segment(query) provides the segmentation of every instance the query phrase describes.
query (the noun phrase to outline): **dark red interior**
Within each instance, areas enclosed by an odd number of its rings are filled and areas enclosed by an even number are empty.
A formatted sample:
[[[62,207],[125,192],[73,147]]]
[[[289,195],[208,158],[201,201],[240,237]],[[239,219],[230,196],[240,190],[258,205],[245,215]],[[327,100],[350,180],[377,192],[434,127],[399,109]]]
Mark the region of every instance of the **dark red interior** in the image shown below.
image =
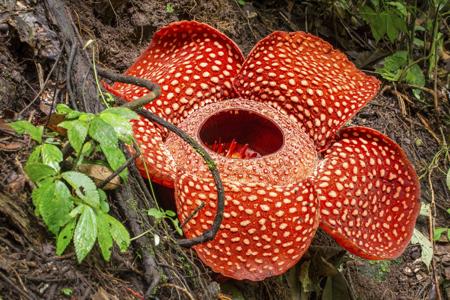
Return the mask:
[[[229,143],[234,139],[241,145],[248,144],[250,149],[257,152],[262,156],[277,152],[282,146],[284,141],[283,134],[278,126],[272,121],[257,113],[246,110],[225,110],[213,115],[204,122],[200,129],[199,136],[204,145],[211,149],[211,145],[215,143]]]

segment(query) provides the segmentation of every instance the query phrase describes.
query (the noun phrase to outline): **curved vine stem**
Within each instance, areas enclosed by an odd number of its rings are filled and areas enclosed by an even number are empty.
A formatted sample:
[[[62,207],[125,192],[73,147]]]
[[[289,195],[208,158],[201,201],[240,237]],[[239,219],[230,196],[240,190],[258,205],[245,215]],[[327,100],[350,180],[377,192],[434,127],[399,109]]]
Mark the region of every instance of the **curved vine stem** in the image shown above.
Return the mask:
[[[223,220],[224,206],[224,190],[221,178],[215,162],[204,148],[194,139],[178,127],[148,110],[141,108],[158,97],[161,93],[160,87],[156,84],[148,80],[131,76],[118,74],[102,68],[97,68],[98,74],[103,77],[114,81],[136,85],[144,87],[151,91],[144,96],[131,102],[128,102],[116,96],[116,100],[124,106],[136,111],[139,114],[147,119],[164,127],[173,132],[192,147],[204,160],[213,177],[217,192],[217,205],[216,214],[212,225],[209,229],[198,236],[190,239],[181,239],[177,240],[178,244],[185,247],[190,247],[213,239],[217,233]]]

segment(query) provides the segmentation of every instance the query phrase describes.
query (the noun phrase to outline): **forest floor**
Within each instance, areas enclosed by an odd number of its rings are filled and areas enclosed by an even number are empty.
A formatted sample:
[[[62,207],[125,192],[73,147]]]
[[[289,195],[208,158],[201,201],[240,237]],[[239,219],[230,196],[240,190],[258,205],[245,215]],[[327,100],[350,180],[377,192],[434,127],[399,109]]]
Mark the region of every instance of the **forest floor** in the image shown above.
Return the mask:
[[[73,250],[62,256],[55,256],[54,239],[34,215],[30,197],[30,186],[22,168],[31,148],[30,141],[13,133],[4,123],[13,119],[24,118],[40,122],[48,116],[49,102],[55,92],[62,93],[63,74],[54,73],[47,83],[46,80],[61,47],[54,36],[43,34],[41,41],[28,41],[25,33],[26,18],[17,18],[28,11],[47,25],[45,12],[42,6],[24,1],[0,11],[0,244],[0,299],[140,299],[145,291],[142,281],[142,270],[137,257],[131,251],[123,255],[115,253],[110,263],[102,262],[98,250],[80,265],[75,262]],[[290,0],[282,5],[277,1],[246,2],[244,6],[233,0],[217,0],[205,1],[177,0],[169,2],[151,0],[129,1],[112,12],[93,5],[93,1],[74,0],[65,2],[84,41],[94,39],[97,46],[98,64],[122,73],[147,46],[156,29],[173,21],[188,19],[207,23],[223,32],[236,42],[246,55],[261,38],[276,30],[288,31],[307,30],[324,38],[355,59],[360,49],[335,37],[332,25],[325,20],[309,20],[304,6]],[[434,166],[433,162],[443,146],[442,138],[450,132],[441,132],[442,125],[432,106],[421,104],[405,93],[407,102],[396,96],[387,82],[381,93],[352,119],[351,123],[374,128],[389,136],[403,148],[415,167],[420,178],[423,203],[435,202],[436,206],[435,227],[449,227],[449,220],[446,209],[450,208],[450,198],[445,182],[444,165]],[[402,256],[392,261],[371,262],[346,254],[342,257],[339,250],[327,255],[332,262],[334,255],[343,261],[339,269],[354,299],[436,299],[437,291],[436,282],[448,283],[450,279],[450,244],[446,238],[435,241],[433,263],[428,269],[422,259],[421,245],[409,245]],[[210,288],[216,288],[218,282],[222,287],[222,300],[234,293],[233,299],[295,299],[293,288],[283,276],[256,283],[228,280],[216,275],[194,258]],[[306,256],[299,264],[311,258],[322,247],[340,250],[333,240],[320,233]],[[428,216],[420,216],[416,227],[427,237],[429,230]],[[189,295],[167,286],[169,290],[162,297],[186,299]],[[439,294],[450,299],[450,285],[441,284]],[[373,65],[361,63],[365,71],[373,72]],[[443,112],[448,111],[448,100],[442,98]],[[309,278],[312,283],[315,270],[309,269]],[[45,92],[37,94],[43,86]],[[191,256],[195,256],[190,250],[186,250]]]

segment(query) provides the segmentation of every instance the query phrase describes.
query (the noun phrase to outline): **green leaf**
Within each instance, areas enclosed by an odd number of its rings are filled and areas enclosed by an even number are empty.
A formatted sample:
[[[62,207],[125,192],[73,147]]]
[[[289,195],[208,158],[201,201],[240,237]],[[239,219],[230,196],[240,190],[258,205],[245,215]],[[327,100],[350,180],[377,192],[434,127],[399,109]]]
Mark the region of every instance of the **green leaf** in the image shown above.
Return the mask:
[[[429,269],[433,255],[433,251],[432,244],[429,239],[422,234],[419,230],[415,229],[414,230],[413,235],[411,241],[412,244],[419,244],[421,247],[421,259],[425,264]]]
[[[100,143],[100,147],[106,158],[112,170],[115,171],[120,167],[126,162],[126,158],[124,154],[120,148],[116,145],[112,145],[103,143]],[[124,180],[126,180],[128,173],[127,169],[126,169],[120,173],[119,176]]]
[[[47,165],[51,167],[57,171],[61,170],[60,169],[59,163],[63,160],[63,155],[61,151],[57,146],[50,144],[43,144],[42,147],[41,152],[42,162]]]
[[[407,83],[423,87],[425,84],[425,77],[423,72],[421,68],[416,64],[413,64],[409,69],[406,74],[405,80]]]
[[[100,114],[102,115],[106,113],[111,114],[113,114],[119,116],[129,121],[133,119],[139,119],[138,114],[135,112],[127,108],[123,107],[113,107],[105,110]]]
[[[58,181],[53,182],[53,189],[51,197],[47,198],[44,198],[39,201],[39,210],[44,222],[53,234],[57,235],[61,227],[65,225],[70,218],[71,218],[69,214],[73,207],[73,203],[70,197],[71,196],[70,191],[65,184],[61,181],[57,180]]]
[[[100,116],[104,121],[113,127],[119,139],[120,140],[130,145],[133,141],[133,135],[132,126],[129,120],[125,118],[124,119],[121,115],[105,112],[101,112]]]
[[[396,2],[389,2],[385,3],[395,8],[402,16],[406,18],[408,14],[406,6],[401,2],[394,1]]]
[[[118,245],[121,252],[125,252],[128,248],[130,244],[130,236],[127,230],[124,226],[123,224],[113,217],[109,215],[105,215],[108,222],[110,230],[111,235],[116,244]]]
[[[27,164],[41,163],[42,161],[41,156],[42,146],[44,145],[37,145],[39,146],[35,147],[33,151],[28,158],[26,164],[29,165]]]
[[[384,66],[381,68],[376,68],[376,72],[380,74],[384,79],[395,82],[399,80],[403,69],[407,64],[407,55],[408,55],[406,51],[398,51],[392,55],[385,58],[384,61]]]
[[[57,104],[56,107],[56,112],[59,114],[67,114],[73,111],[68,105],[64,104]]]
[[[449,229],[450,228],[437,227],[439,228],[435,228],[434,233],[433,240],[436,241],[440,240],[442,234],[448,231]]]
[[[62,288],[61,291],[62,294],[69,297],[73,295],[73,290],[70,288]]]
[[[98,189],[98,191],[100,198],[100,208],[104,213],[108,213],[110,208],[108,203],[106,194],[102,189]]]
[[[43,131],[43,126],[35,126],[29,122],[24,120],[20,120],[9,124],[17,133],[22,134],[26,134],[30,135],[31,138],[39,143],[43,142],[42,141]]]
[[[74,120],[72,121],[66,121],[59,124],[58,126],[67,129],[67,133],[69,141],[74,150],[78,153],[81,151],[82,147],[87,135],[89,126],[88,123],[78,120]]]
[[[116,133],[113,127],[101,118],[97,116],[92,119],[89,129],[89,135],[96,141],[100,144],[108,145],[112,147],[116,147],[118,142],[118,138]]]
[[[167,216],[172,217],[176,217],[176,213],[174,211],[170,210],[166,210],[165,213]]]
[[[95,183],[86,175],[82,173],[74,171],[69,171],[61,174],[62,178],[66,180],[72,187],[75,191],[76,195],[80,198],[86,203],[95,208],[99,208],[99,195]]]
[[[47,165],[40,163],[30,163],[32,164],[27,164],[24,168],[24,169],[26,173],[33,182],[37,183],[48,177],[55,176],[58,172],[53,168]]]
[[[74,232],[74,236],[73,240],[76,254],[78,262],[81,263],[89,252],[90,252],[96,241],[98,232],[97,229],[97,219],[94,210],[90,207],[85,205],[81,214],[79,218]]]
[[[104,213],[99,213],[97,217],[98,225],[98,241],[102,255],[105,261],[109,261],[110,260],[113,243],[113,239],[110,230],[110,226],[109,222],[108,215]]]
[[[347,281],[341,272],[336,274],[336,275],[331,277],[327,277],[324,289],[322,295],[321,300],[342,300],[353,299],[349,291],[349,286]]]
[[[163,218],[167,215],[164,212],[156,208],[150,208],[147,212],[148,215],[153,217],[158,220],[164,219]]]
[[[43,181],[39,186],[32,191],[32,201],[35,207],[35,213],[38,217],[40,214],[40,209],[39,211],[40,204],[41,202],[45,202],[47,199],[51,199],[53,197],[55,188],[55,183],[52,179],[48,179],[48,180]]]
[[[70,220],[60,232],[57,239],[56,244],[56,254],[58,255],[62,255],[62,254],[70,243],[73,237],[74,232],[77,219],[75,218],[74,218]]]
[[[386,24],[386,30],[387,36],[390,42],[393,43],[396,39],[400,32],[398,27],[397,26],[399,17],[395,15],[391,14],[386,14],[385,18]]]

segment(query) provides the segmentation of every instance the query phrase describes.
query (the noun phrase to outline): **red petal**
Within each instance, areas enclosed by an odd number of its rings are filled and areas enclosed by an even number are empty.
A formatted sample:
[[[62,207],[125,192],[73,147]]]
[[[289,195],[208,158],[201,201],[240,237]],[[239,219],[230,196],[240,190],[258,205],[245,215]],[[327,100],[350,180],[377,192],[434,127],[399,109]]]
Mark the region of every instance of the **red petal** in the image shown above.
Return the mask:
[[[256,281],[284,273],[298,261],[310,245],[319,223],[318,212],[318,202],[313,195],[312,185],[306,180],[300,185],[291,184],[284,186],[273,186],[262,183],[243,183],[228,181],[225,177],[224,184],[226,198],[225,202],[224,217],[219,230],[214,240],[193,247],[203,262],[217,272],[229,277],[240,280],[246,279]],[[190,238],[198,236],[211,227],[216,211],[217,194],[212,177],[204,178],[183,174],[178,177],[175,186],[177,201],[177,210],[182,223],[191,215],[203,201],[206,205],[183,227],[186,237]]]
[[[140,118],[139,120],[132,120],[134,136],[139,146],[140,151],[142,155],[137,159],[136,164],[142,175],[158,183],[169,187],[173,187],[173,181],[175,177],[175,164],[173,159],[163,142],[164,130],[157,125],[144,118]]]
[[[159,84],[162,90],[161,96],[146,107],[172,123],[177,123],[189,114],[191,110],[208,103],[235,96],[231,82],[239,70],[243,61],[243,56],[237,45],[225,35],[208,25],[191,20],[172,23],[156,32],[148,48],[124,74],[148,79]],[[146,94],[148,89],[128,84],[116,83],[109,90],[121,96],[130,101]]]
[[[333,138],[338,129],[342,126],[362,107],[375,96],[379,88],[379,81],[375,78],[367,75],[360,71],[350,62],[346,56],[318,37],[302,32],[289,33],[283,32],[275,32],[259,42],[250,53],[234,83],[235,88],[241,97],[266,102],[295,118],[314,141],[319,151],[326,149],[327,143]]]
[[[315,185],[316,191],[320,201],[321,217],[321,227],[329,234],[342,246],[352,253],[368,259],[386,259],[399,257],[410,240],[420,208],[419,194],[420,190],[418,179],[413,167],[400,147],[394,142],[376,130],[363,127],[349,127],[339,132],[339,139],[326,151],[325,159],[321,164],[316,174]]]
[[[310,139],[295,122],[266,104],[242,99],[234,99],[208,105],[198,110],[178,125],[201,143],[211,145],[214,140],[229,144],[235,137],[237,143],[244,144],[262,154],[262,157],[247,159],[226,157],[211,150],[207,150],[218,166],[225,190],[225,216],[218,234],[213,241],[196,246],[196,250],[201,259],[215,271],[237,279],[261,280],[284,272],[299,260],[310,243],[318,224],[317,209],[318,202],[312,194],[311,185],[307,178],[317,166],[317,154]],[[178,178],[175,183],[175,192],[177,199],[177,209],[182,223],[203,202],[207,204],[183,229],[187,237],[194,237],[199,235],[211,226],[216,212],[216,191],[208,167],[196,152],[174,135],[169,134],[166,143],[176,161]],[[209,135],[210,141],[202,140],[208,136],[209,125],[218,136]],[[273,132],[274,128],[278,128],[279,136]],[[267,153],[265,147],[269,147],[273,152]],[[271,148],[274,144],[280,147]]]
[[[156,32],[148,48],[124,74],[148,79],[159,84],[162,90],[161,96],[145,107],[169,121],[176,124],[187,116],[192,110],[209,103],[236,96],[231,83],[241,66],[243,56],[236,44],[223,34],[208,25],[192,21],[181,21],[169,25]],[[166,135],[166,131],[159,130],[155,131],[141,133],[140,143],[146,135],[147,140],[156,141],[151,148],[145,149],[144,153],[156,180],[171,185],[173,180],[172,168],[166,161],[171,162],[164,153],[167,151],[162,143]],[[129,101],[139,98],[147,93],[148,89],[128,84],[116,83],[111,87],[105,86],[110,92]],[[141,172],[145,175],[146,171],[141,168]]]

